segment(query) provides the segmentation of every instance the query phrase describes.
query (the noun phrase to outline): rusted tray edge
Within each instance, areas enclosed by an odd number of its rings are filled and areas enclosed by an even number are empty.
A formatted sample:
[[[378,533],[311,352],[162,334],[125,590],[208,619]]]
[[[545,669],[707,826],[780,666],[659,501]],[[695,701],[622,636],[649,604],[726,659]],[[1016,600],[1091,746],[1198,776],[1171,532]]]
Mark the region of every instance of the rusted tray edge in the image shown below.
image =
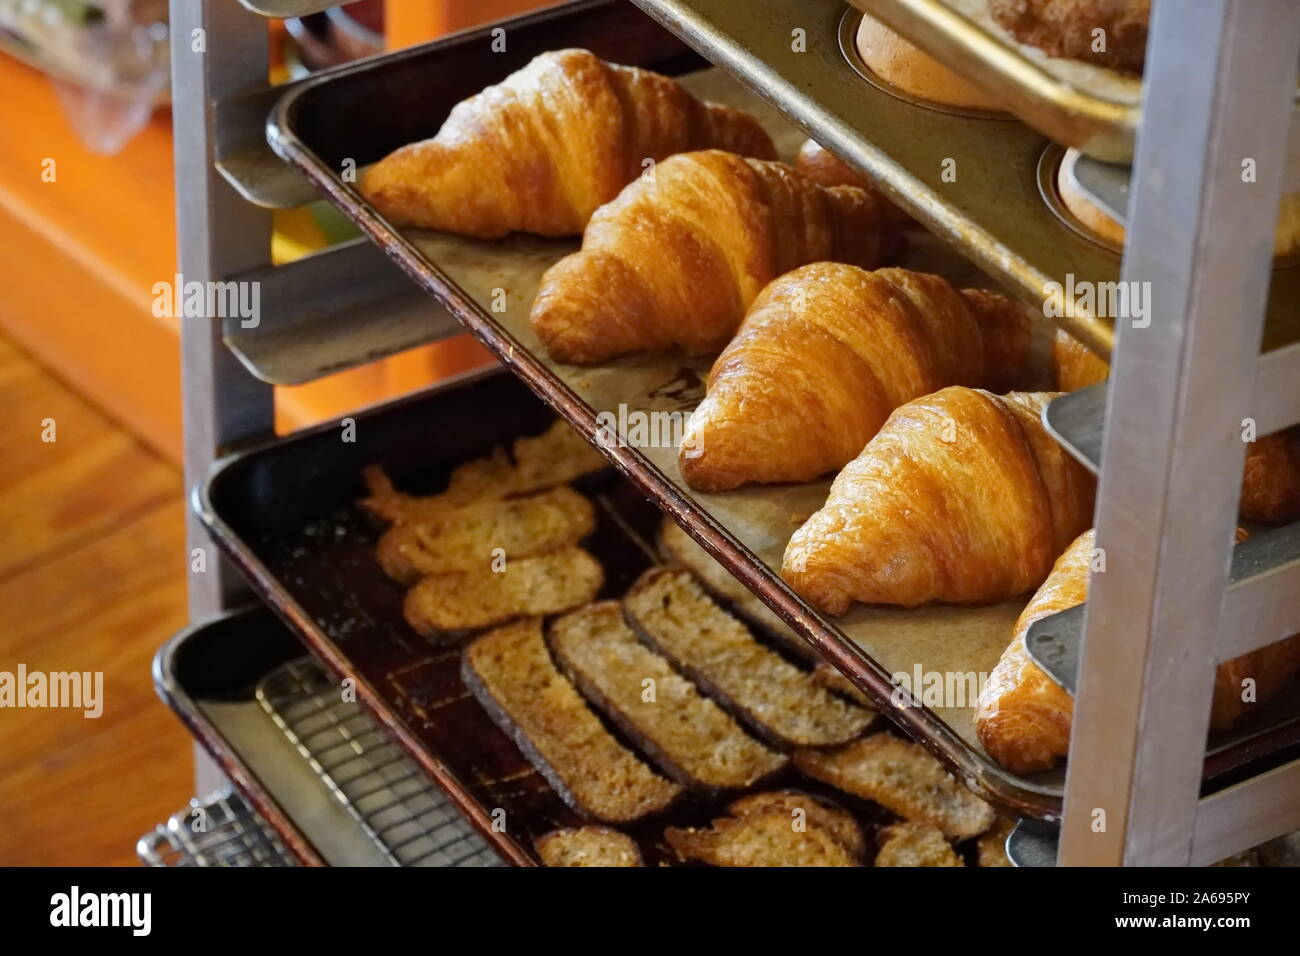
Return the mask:
[[[213,619],[196,623],[175,634],[156,652],[152,665],[152,675],[156,693],[175,715],[250,805],[275,832],[285,846],[305,866],[327,866],[325,861],[238,755],[227,739],[172,677],[174,656],[188,638],[212,624]],[[229,613],[228,617],[239,617],[256,613],[256,606]]]
[[[297,98],[346,75],[334,73],[292,91],[280,102],[270,120],[267,133],[278,153],[308,177],[423,288],[441,301],[504,365],[610,460],[618,470],[867,695],[887,716],[950,767],[970,789],[1010,814],[1054,821],[1060,814],[1061,798],[1024,788],[1018,780],[972,749],[924,705],[898,707],[893,701],[897,691],[886,671],[848,638],[842,636],[712,518],[702,513],[641,455],[630,447],[605,447],[598,439],[597,413],[540,363],[408,240],[395,230],[292,132],[290,117]],[[244,550],[201,500],[203,521],[214,521],[213,532],[236,548],[234,559],[294,627],[310,633],[315,626],[299,607],[277,594],[268,570]],[[347,660],[318,633],[313,633],[311,641],[329,655],[324,662],[335,672],[344,673]],[[518,25],[551,18],[555,10],[518,20]],[[446,769],[425,758],[431,773],[450,776]],[[394,731],[407,747],[419,746],[395,726]],[[394,723],[391,715],[378,715],[388,726]],[[424,54],[446,40],[424,46]]]
[[[453,805],[506,861],[519,867],[540,865],[531,849],[513,838],[509,833],[494,829],[490,813],[474,798],[466,784],[442,760],[428,750],[411,729],[387,704],[373,683],[351,666],[347,653],[328,637],[316,620],[284,590],[272,572],[215,509],[209,492],[219,475],[243,459],[272,447],[329,431],[338,431],[339,421],[330,421],[216,460],[204,481],[192,491],[192,505],[196,515],[260,598],[303,641],[316,659],[337,679],[350,678],[356,683],[358,700],[447,795]],[[500,372],[491,366],[449,378],[430,389],[389,402],[377,404],[350,416],[358,421],[428,397],[429,393],[467,385]]]

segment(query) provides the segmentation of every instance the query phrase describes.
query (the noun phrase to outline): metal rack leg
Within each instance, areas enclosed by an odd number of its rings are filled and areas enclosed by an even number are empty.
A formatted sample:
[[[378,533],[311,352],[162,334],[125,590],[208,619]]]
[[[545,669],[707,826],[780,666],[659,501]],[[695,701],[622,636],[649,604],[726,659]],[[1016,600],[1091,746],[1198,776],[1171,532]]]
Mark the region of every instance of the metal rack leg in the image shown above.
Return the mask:
[[[1219,632],[1244,458],[1240,433],[1254,383],[1300,43],[1300,8],[1291,0],[1198,0],[1194,11],[1168,0],[1155,3],[1123,280],[1151,291],[1149,328],[1120,319],[1111,381],[1097,520],[1097,545],[1106,552],[1106,572],[1092,575],[1059,859],[1062,865],[1185,865],[1189,862]],[[1252,160],[1255,181],[1242,177]]]
[[[268,46],[265,22],[230,0],[171,0],[170,9],[179,276],[158,278],[174,283],[215,282],[270,262],[271,214],[242,201],[214,168],[215,103],[225,97],[267,82]],[[271,431],[275,423],[272,388],[251,378],[222,342],[220,318],[210,315],[181,318],[185,488],[193,488],[219,453],[231,443]],[[191,620],[203,619],[229,605],[243,584],[224,563],[193,514],[187,520],[186,566]],[[196,793],[215,790],[219,771],[196,746]],[[173,288],[173,300],[179,299],[184,288]]]
[[[219,282],[270,261],[271,214],[240,199],[214,168],[215,102],[267,83],[268,45],[265,21],[229,0],[172,0],[170,11],[172,46],[177,219],[180,279],[161,277],[174,282]],[[182,317],[182,364],[186,488],[192,488],[205,475],[214,457],[230,444],[273,429],[273,399],[270,387],[253,379],[223,345],[218,316]],[[200,619],[225,607],[240,586],[236,576],[223,566],[202,528],[190,517],[187,552],[191,618]]]

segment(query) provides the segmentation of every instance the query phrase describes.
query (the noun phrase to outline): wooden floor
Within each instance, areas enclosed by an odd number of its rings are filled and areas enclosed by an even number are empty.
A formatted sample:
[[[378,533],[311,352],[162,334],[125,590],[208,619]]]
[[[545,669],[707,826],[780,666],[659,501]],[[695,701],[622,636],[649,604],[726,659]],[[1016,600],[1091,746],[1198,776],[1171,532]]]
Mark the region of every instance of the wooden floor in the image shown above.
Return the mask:
[[[183,506],[179,474],[0,337],[0,615],[0,671],[15,672],[21,662],[31,671],[103,671],[105,712],[97,720],[69,710],[0,709],[0,865],[132,865],[136,838],[186,803],[193,790],[190,739],[170,711],[154,695],[150,673],[151,657],[160,644],[185,623]],[[42,442],[42,422],[53,419],[56,441]]]

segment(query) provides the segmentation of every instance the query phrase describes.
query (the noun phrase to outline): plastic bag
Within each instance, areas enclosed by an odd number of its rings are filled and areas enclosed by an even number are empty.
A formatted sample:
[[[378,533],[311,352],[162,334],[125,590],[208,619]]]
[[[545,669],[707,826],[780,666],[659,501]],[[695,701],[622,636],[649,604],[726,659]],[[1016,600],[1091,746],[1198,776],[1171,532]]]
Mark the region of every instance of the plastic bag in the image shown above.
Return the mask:
[[[74,129],[92,151],[109,154],[119,151],[148,121],[155,107],[166,101],[170,74],[166,4],[160,0],[0,0],[0,33],[5,37],[5,48],[51,76]]]

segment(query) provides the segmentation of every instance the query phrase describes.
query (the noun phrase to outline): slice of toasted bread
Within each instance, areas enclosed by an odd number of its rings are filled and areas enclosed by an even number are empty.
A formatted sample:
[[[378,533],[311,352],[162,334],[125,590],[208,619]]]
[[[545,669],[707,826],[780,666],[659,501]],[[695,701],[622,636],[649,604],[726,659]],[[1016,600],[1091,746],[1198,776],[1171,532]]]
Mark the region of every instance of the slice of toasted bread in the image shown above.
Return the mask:
[[[905,822],[886,827],[880,833],[881,841],[874,864],[877,867],[961,867],[965,864],[948,843],[940,829],[932,824],[921,822]]]
[[[1012,865],[1006,853],[1006,841],[1015,826],[1014,821],[1004,817],[999,817],[993,827],[977,840],[978,867],[1008,867]]]
[[[851,700],[865,708],[874,710],[874,706],[866,695],[836,668],[827,661],[820,661],[813,671],[813,682],[818,686],[823,687]]]
[[[516,471],[516,491],[538,489],[568,482],[611,466],[603,455],[565,421],[557,419],[546,431],[537,436],[516,438],[512,448]]]
[[[555,668],[545,646],[540,618],[532,617],[507,625],[476,639],[464,652],[461,669],[463,681],[496,724],[509,735],[532,764],[574,810],[585,817],[609,823],[629,823],[669,807],[681,793],[681,787],[659,776],[608,732],[575,689]]]
[[[874,801],[909,821],[928,822],[938,826],[945,836],[958,841],[977,836],[992,827],[995,815],[991,807],[960,785],[934,757],[915,743],[881,732],[830,751],[802,750],[795,753],[795,764],[804,773],[850,794]]]
[[[695,790],[714,791],[751,786],[785,768],[789,759],[748,736],[737,722],[675,671],[664,658],[642,645],[625,621],[618,602],[608,601],[586,607],[555,620],[549,629],[548,642],[558,665],[590,703],[612,720],[667,776]]]
[[[761,629],[763,633],[777,641],[782,649],[798,659],[813,665],[821,659],[816,651],[706,551],[678,525],[669,518],[663,518],[659,535],[659,550],[667,561],[680,565],[690,571],[710,594],[726,604],[746,621]]]
[[[595,515],[590,501],[566,485],[529,497],[480,502],[449,511],[439,519],[402,522],[391,526],[380,538],[375,555],[386,574],[400,583],[410,585],[424,575],[488,568],[499,555],[506,560],[542,554],[576,544],[595,529]]]
[[[580,548],[572,547],[542,555],[506,561],[503,571],[495,571],[491,566],[424,577],[408,592],[404,604],[404,617],[417,632],[437,642],[449,642],[470,633],[526,615],[546,615],[560,613],[583,605],[593,600],[603,584],[603,571],[596,559]]]
[[[534,840],[534,846],[544,865],[550,867],[642,867],[644,863],[638,846],[630,837],[619,831],[599,826],[586,826],[578,828],[555,830]]]
[[[775,652],[757,642],[745,626],[712,601],[688,571],[660,567],[645,574],[623,600],[626,615],[643,640],[759,734],[781,747],[836,745],[856,737],[871,724],[874,714],[815,685],[810,674],[797,668]]]
[[[393,523],[440,519],[449,511],[477,501],[498,499],[539,491],[605,468],[609,465],[600,454],[564,421],[558,419],[541,435],[516,439],[513,446],[513,459],[501,448],[494,449],[488,456],[462,463],[453,470],[446,491],[430,496],[411,496],[398,491],[380,467],[371,465],[362,471],[369,495],[359,503],[381,520]]]
[[[828,830],[809,822],[800,830],[797,823],[783,809],[775,808],[740,817],[716,819],[710,828],[667,829],[664,834],[667,841],[681,858],[698,860],[715,866],[728,867],[847,867],[860,865],[851,852]]]
[[[803,820],[806,825],[815,825],[828,831],[858,860],[866,853],[866,841],[861,828],[855,818],[846,810],[828,799],[804,792],[792,790],[778,790],[755,793],[738,799],[728,805],[727,812],[737,818],[773,811],[783,812],[791,820]]]
[[[409,522],[439,522],[450,512],[482,500],[496,500],[507,496],[513,484],[514,468],[503,449],[495,449],[490,456],[462,464],[453,471],[449,488],[441,493],[425,496],[410,495],[398,490],[383,469],[376,465],[368,465],[362,472],[369,494],[358,503],[380,520],[393,524]]]

